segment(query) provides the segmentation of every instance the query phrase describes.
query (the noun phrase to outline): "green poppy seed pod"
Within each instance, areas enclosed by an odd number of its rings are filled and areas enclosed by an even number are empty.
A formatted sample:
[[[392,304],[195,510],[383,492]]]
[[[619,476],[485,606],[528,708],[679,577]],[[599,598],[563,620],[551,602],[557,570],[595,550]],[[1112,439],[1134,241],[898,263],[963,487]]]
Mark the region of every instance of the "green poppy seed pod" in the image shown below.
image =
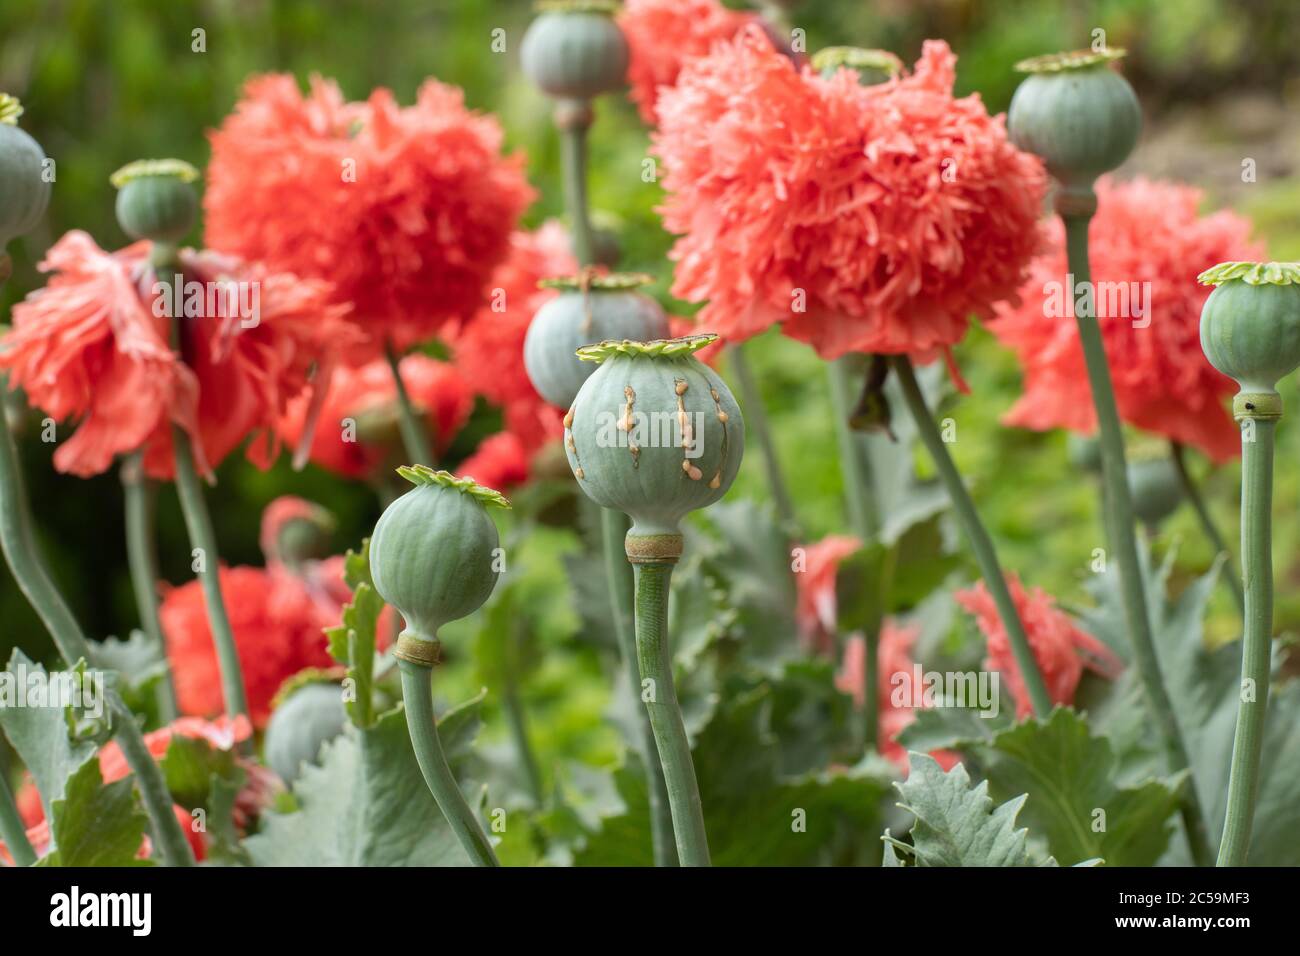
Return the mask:
[[[1135,93],[1126,79],[1109,65],[1126,54],[1121,48],[1096,51],[1088,50],[1042,56],[1019,62],[1015,69],[1029,75],[1015,91],[1008,113],[1008,133],[1017,147],[1041,156],[1049,172],[1064,186],[1089,189],[1099,175],[1119,167],[1132,152],[1141,128],[1141,111]]]
[[[1237,381],[1241,391],[1234,399],[1234,414],[1236,418],[1275,419],[1281,416],[1281,399],[1276,390],[1276,383],[1300,366],[1300,262],[1224,262],[1205,271],[1197,278],[1203,284],[1216,286],[1202,308],[1200,332],[1202,350],[1213,367]]]
[[[275,708],[266,729],[264,751],[267,764],[287,784],[292,785],[299,776],[304,765],[317,763],[323,743],[338,737],[343,731],[347,720],[341,685],[317,679],[291,690]]]
[[[723,380],[692,353],[717,339],[711,334],[647,342],[605,342],[578,350],[584,360],[601,364],[583,385],[565,419],[565,446],[571,468],[583,492],[599,505],[626,513],[633,521],[626,538],[626,552],[631,562],[675,562],[683,545],[679,522],[689,512],[715,503],[728,491],[738,472],[744,449],[744,424],[739,407]]]
[[[437,633],[444,624],[468,616],[487,600],[498,578],[495,566],[499,541],[497,529],[487,511],[488,506],[510,507],[502,494],[466,479],[420,465],[398,468],[398,473],[416,486],[384,509],[370,540],[371,571],[376,591],[402,614],[407,626],[400,636],[397,656],[430,666],[437,661]]]
[[[118,221],[124,232],[131,237],[171,245],[178,243],[193,227],[198,213],[198,200],[192,184],[198,177],[198,171],[190,164],[174,159],[140,160],[121,167],[109,180],[119,190],[115,208]]]
[[[38,224],[45,212],[50,198],[51,186],[46,175],[46,157],[40,145],[16,124],[23,111],[18,100],[0,92],[0,256],[10,241],[29,232]]]
[[[651,277],[638,274],[616,274],[600,276],[585,272],[575,278],[544,279],[541,285],[562,290],[560,294],[543,305],[538,311],[528,329],[524,347],[524,357],[527,373],[538,393],[548,402],[563,409],[570,406],[582,385],[595,372],[595,366],[578,358],[576,353],[581,347],[609,340],[651,341],[669,336],[668,320],[661,306],[651,297],[637,290],[652,281]]]
[[[1146,458],[1134,458],[1128,462],[1127,471],[1134,516],[1149,527],[1154,528],[1175,511],[1184,499],[1181,479],[1174,463],[1168,456]]]
[[[1102,465],[1100,441],[1097,437],[1082,435],[1071,432],[1067,439],[1067,449],[1069,461],[1075,468],[1088,473],[1100,475],[1102,471]]]
[[[521,65],[524,72],[537,87],[554,98],[568,100],[587,100],[621,88],[625,83],[629,60],[629,45],[613,17],[618,4],[596,0],[559,0],[535,5],[540,14],[530,25],[521,44]]]

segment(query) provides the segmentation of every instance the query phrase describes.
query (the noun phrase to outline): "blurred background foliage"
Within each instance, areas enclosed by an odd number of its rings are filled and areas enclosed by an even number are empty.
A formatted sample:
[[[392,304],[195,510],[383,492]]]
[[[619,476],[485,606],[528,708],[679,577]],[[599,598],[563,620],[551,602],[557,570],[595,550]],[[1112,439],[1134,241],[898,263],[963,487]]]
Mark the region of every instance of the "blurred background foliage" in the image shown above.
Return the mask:
[[[333,76],[353,100],[385,85],[406,103],[426,75],[462,86],[471,105],[500,115],[511,148],[524,150],[542,197],[528,215],[529,225],[560,214],[558,151],[547,104],[522,78],[517,67],[518,42],[531,15],[528,0],[174,0],[6,0],[0,7],[0,88],[23,99],[25,126],[57,162],[57,184],[44,228],[12,249],[17,271],[3,293],[4,308],[41,284],[33,262],[66,229],[83,228],[110,249],[126,242],[114,221],[110,172],[136,157],[177,156],[203,167],[208,157],[206,131],[222,122],[249,74],[272,71]],[[1148,129],[1127,171],[1178,178],[1206,189],[1209,206],[1229,205],[1254,219],[1276,258],[1300,257],[1300,185],[1294,177],[1300,137],[1297,70],[1300,5],[1291,0],[808,0],[791,14],[811,50],[835,43],[887,47],[911,62],[928,36],[945,38],[959,54],[959,89],[980,92],[992,111],[1004,111],[1017,81],[1011,65],[1025,56],[1088,45],[1101,27],[1109,44],[1130,48],[1125,70],[1143,99]],[[1064,436],[1003,429],[997,422],[1019,392],[1018,372],[1009,355],[977,328],[957,352],[974,394],[952,399],[942,412],[958,425],[955,452],[1010,567],[1069,602],[1083,602],[1091,552],[1102,540],[1091,479],[1070,466]],[[112,473],[89,481],[54,474],[36,422],[27,420],[22,449],[44,545],[76,613],[94,635],[123,634],[137,623],[125,563],[119,483]],[[843,530],[840,483],[823,369],[808,348],[770,334],[752,348],[804,527],[812,537]],[[284,461],[264,474],[232,455],[209,496],[225,562],[260,565],[257,538],[259,512],[276,495],[294,493],[326,504],[339,518],[338,550],[355,545],[373,524],[380,506],[372,489],[311,468],[296,475]],[[601,102],[592,145],[592,204],[620,221],[625,267],[655,273],[666,297],[670,240],[654,215],[661,191],[640,178],[649,138],[630,104],[614,96]],[[1300,478],[1287,464],[1300,458],[1300,424],[1284,422],[1279,434],[1276,548],[1280,627],[1300,625],[1300,566],[1294,558]],[[552,736],[584,736],[605,691],[582,692],[563,658],[542,656],[530,692],[554,703],[547,722]],[[533,538],[523,558],[539,569],[533,606],[545,619],[539,639],[561,641],[575,628],[555,553],[575,547],[571,536],[550,533]],[[34,656],[49,656],[45,634],[5,572],[0,572],[0,656],[17,643]],[[160,494],[160,548],[165,578],[177,583],[190,579],[189,550],[173,492]],[[1170,523],[1158,551],[1178,543],[1182,581],[1210,565],[1211,553],[1186,507]],[[1216,516],[1235,543],[1237,470],[1233,465],[1206,479]],[[1219,641],[1235,636],[1231,599],[1217,595],[1208,632]],[[744,471],[731,497],[767,497],[756,458]],[[1258,181],[1242,183],[1244,158],[1256,159]],[[506,50],[491,52],[497,29],[505,30]]]

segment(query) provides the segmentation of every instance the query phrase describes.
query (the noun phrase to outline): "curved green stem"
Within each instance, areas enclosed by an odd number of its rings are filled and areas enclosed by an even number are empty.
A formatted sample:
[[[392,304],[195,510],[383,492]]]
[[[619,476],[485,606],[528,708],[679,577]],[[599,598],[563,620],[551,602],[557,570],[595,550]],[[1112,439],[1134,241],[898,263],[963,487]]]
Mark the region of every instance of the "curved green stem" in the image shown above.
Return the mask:
[[[784,477],[760,389],[744,350],[746,343],[738,342],[728,346],[726,352],[740,392],[745,424],[758,440],[770,492],[779,517],[786,530],[793,534],[798,534],[798,523],[793,502]]]
[[[200,568],[198,574],[203,592],[208,620],[219,665],[226,713],[232,717],[249,714],[243,674],[238,652],[220,584],[218,551],[211,519],[194,463],[189,435],[180,426],[173,426],[173,440],[177,491],[191,547],[199,552]]]
[[[632,600],[634,584],[632,567],[625,558],[625,539],[629,523],[626,515],[616,510],[601,508],[602,547],[620,661],[625,670],[634,718],[638,724],[638,738],[635,746],[646,773],[654,861],[656,866],[669,867],[678,866],[671,807],[648,710],[642,704],[640,692],[641,684]]]
[[[168,661],[167,650],[159,618],[157,584],[159,579],[154,534],[154,520],[156,501],[156,487],[144,476],[141,453],[134,453],[122,462],[120,472],[124,493],[124,509],[128,562],[135,599],[143,631],[164,662]],[[171,668],[169,664],[159,684],[157,697],[162,721],[167,723],[174,719],[178,711]]]
[[[1043,718],[1052,710],[1052,702],[1006,582],[993,545],[928,407],[908,356],[898,355],[891,358],[907,405],[923,442],[932,458],[948,493],[959,521],[970,543],[986,587],[992,596],[1010,643],[1013,654],[1035,713]]]
[[[1270,681],[1273,592],[1271,552],[1271,513],[1275,420],[1253,420],[1253,440],[1248,439],[1243,429],[1242,502],[1241,506],[1242,570],[1244,589],[1244,622],[1241,695],[1233,746],[1224,829],[1217,862],[1217,866],[1241,866],[1246,864],[1259,782],[1264,730]]]
[[[417,761],[430,791],[448,823],[472,862],[478,866],[500,866],[491,842],[464,797],[447,762],[440,740],[433,712],[431,683],[432,667],[404,660],[399,660],[407,724]]]
[[[1152,633],[1137,542],[1120,420],[1101,331],[1095,315],[1087,309],[1075,309],[1075,316],[1097,418],[1103,470],[1104,504],[1108,512],[1106,524],[1118,562],[1120,586],[1133,656],[1167,754],[1170,771],[1176,773],[1190,767],[1186,749],[1163,679]],[[1089,214],[1062,214],[1066,232],[1069,271],[1077,285],[1091,283],[1088,244]],[[1209,865],[1210,851],[1206,828],[1194,780],[1189,780],[1182,797],[1181,811],[1192,854],[1198,865]]]
[[[55,586],[36,544],[31,525],[30,512],[13,437],[5,422],[0,440],[0,544],[17,584],[51,635],[64,661],[70,666],[80,660],[93,661],[91,648],[73,615]],[[160,770],[144,744],[139,727],[133,719],[115,720],[115,733],[138,786],[162,857],[168,865],[194,865],[193,853],[172,810],[172,803]],[[108,690],[109,709],[117,716],[131,714],[116,690]],[[5,376],[0,376],[0,388],[6,387]]]
[[[0,769],[0,835],[16,865],[24,867],[30,866],[36,862],[37,856],[28,838],[5,773]]]
[[[399,412],[399,428],[406,454],[410,460],[409,464],[424,464],[436,468],[438,464],[424,422],[412,402],[400,373],[400,359],[391,343],[386,341],[384,351],[394,380]]]
[[[574,255],[580,268],[593,264],[595,256],[595,240],[589,212],[587,182],[587,136],[593,117],[590,103],[560,104],[556,111],[561,143],[561,163],[566,211],[570,220]]]
[[[1241,581],[1237,574],[1231,554],[1224,539],[1215,524],[1206,502],[1191,474],[1186,462],[1185,448],[1180,442],[1171,442],[1171,456],[1185,496],[1193,506],[1205,534],[1218,555],[1223,555],[1226,565],[1226,572],[1223,576],[1232,592],[1240,612],[1244,614],[1245,610],[1244,596]]]
[[[673,680],[671,651],[667,627],[669,588],[673,565],[666,563],[634,564],[636,588],[636,640],[641,680],[651,682],[647,691],[643,692],[667,788],[680,863],[684,866],[710,866],[710,859],[701,801],[689,743]]]

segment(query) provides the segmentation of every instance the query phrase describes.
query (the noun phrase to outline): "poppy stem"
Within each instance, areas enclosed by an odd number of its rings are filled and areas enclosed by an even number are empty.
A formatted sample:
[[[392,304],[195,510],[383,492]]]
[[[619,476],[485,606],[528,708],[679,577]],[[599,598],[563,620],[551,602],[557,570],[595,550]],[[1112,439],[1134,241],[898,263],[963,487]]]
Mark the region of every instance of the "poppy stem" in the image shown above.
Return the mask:
[[[37,856],[26,834],[26,830],[16,805],[5,771],[0,771],[0,835],[16,865],[23,867],[30,866],[36,862]]]
[[[124,510],[128,563],[137,609],[145,635],[168,665],[158,686],[157,699],[162,721],[168,723],[175,718],[178,712],[172,673],[159,618],[157,583],[159,579],[155,541],[156,486],[144,476],[141,454],[137,452],[127,457],[119,467],[124,494]]]
[[[970,543],[986,587],[992,596],[1007,634],[1016,663],[1036,715],[1045,718],[1052,709],[1052,702],[998,560],[994,547],[929,409],[914,372],[910,358],[904,354],[891,357],[905,401],[916,424],[922,441],[934,462],[951,500],[958,519]]]
[[[1170,772],[1177,773],[1190,767],[1185,744],[1164,683],[1152,634],[1145,592],[1144,574],[1139,558],[1121,426],[1101,330],[1093,309],[1073,309],[1097,417],[1103,470],[1104,504],[1109,514],[1106,523],[1119,566],[1120,586],[1134,660],[1165,747]],[[1058,194],[1058,203],[1067,202],[1061,217],[1065,224],[1069,270],[1077,286],[1091,287],[1088,234],[1091,212],[1079,196]],[[1189,779],[1181,800],[1181,813],[1193,859],[1201,866],[1209,865],[1211,852],[1194,779]]]
[[[240,659],[221,588],[219,574],[220,560],[211,519],[194,462],[189,436],[179,425],[172,428],[175,465],[175,483],[189,540],[198,566],[197,572],[204,595],[207,616],[219,665],[226,713],[232,718],[241,715],[248,717],[249,711]]]
[[[1184,493],[1194,509],[1201,524],[1203,531],[1218,555],[1223,555],[1227,566],[1227,572],[1224,576],[1236,600],[1239,612],[1245,613],[1245,602],[1241,580],[1236,571],[1231,554],[1211,515],[1207,504],[1186,463],[1185,447],[1179,442],[1170,442],[1171,456]]]
[[[438,462],[432,448],[425,425],[413,404],[400,373],[400,359],[395,349],[390,341],[386,341],[384,346],[385,356],[394,379],[399,411],[399,428],[407,456],[411,460],[409,464],[424,464],[436,469]]]
[[[689,743],[673,679],[671,649],[667,631],[669,588],[673,567],[671,563],[653,562],[633,564],[636,587],[636,638],[640,675],[643,682],[650,682],[645,706],[649,715],[666,784],[680,864],[684,866],[711,866],[701,799]]]
[[[443,751],[433,712],[431,683],[432,667],[401,658],[399,663],[407,724],[417,761],[430,791],[450,827],[474,865],[494,868],[501,865],[480,822],[464,798]]]
[[[519,676],[519,662],[522,640],[520,630],[525,624],[521,619],[515,618],[510,625],[509,638],[509,658],[504,662],[503,705],[509,729],[524,775],[529,794],[538,808],[543,805],[545,792],[538,762],[533,749],[527,723],[526,710],[521,699]]]
[[[74,616],[56,587],[36,544],[16,446],[6,421],[0,440],[0,544],[15,581],[49,632],[67,667],[80,660],[93,661],[91,648]],[[159,768],[146,747],[135,719],[115,689],[108,689],[107,704],[114,717],[114,731],[137,784],[163,859],[169,865],[195,865],[194,855],[173,812],[171,799]],[[5,377],[0,375],[0,389],[6,386]]]
[[[865,547],[877,538],[878,516],[875,510],[874,482],[862,435],[851,428],[850,419],[861,383],[857,381],[862,357],[849,354],[827,363],[832,408],[841,470],[845,487],[845,501],[850,527]],[[878,663],[880,634],[887,595],[881,592],[880,600],[872,602],[872,612],[864,627],[864,654],[862,666],[863,696],[863,735],[865,749],[877,749],[879,741]]]
[[[1241,530],[1242,576],[1244,587],[1244,631],[1242,643],[1242,676],[1238,714],[1233,745],[1224,828],[1217,861],[1218,866],[1242,866],[1246,864],[1260,776],[1261,759],[1270,680],[1273,601],[1271,514],[1275,420],[1243,418]]]
[[[779,517],[784,528],[788,533],[799,535],[799,526],[792,499],[786,484],[760,389],[744,350],[745,343],[737,342],[727,347],[728,360],[739,388],[746,425],[758,440],[770,492]]]
[[[555,113],[555,122],[560,134],[563,187],[566,209],[570,223],[573,253],[581,269],[593,265],[595,258],[595,239],[589,213],[587,179],[587,136],[595,114],[589,101],[575,101],[558,104]]]
[[[678,865],[671,807],[648,710],[641,703],[641,677],[639,668],[632,597],[634,588],[633,567],[625,557],[625,540],[630,521],[623,513],[613,509],[601,508],[602,548],[620,661],[625,671],[632,710],[638,725],[638,738],[634,745],[645,769],[651,822],[653,855],[656,866],[671,867]]]

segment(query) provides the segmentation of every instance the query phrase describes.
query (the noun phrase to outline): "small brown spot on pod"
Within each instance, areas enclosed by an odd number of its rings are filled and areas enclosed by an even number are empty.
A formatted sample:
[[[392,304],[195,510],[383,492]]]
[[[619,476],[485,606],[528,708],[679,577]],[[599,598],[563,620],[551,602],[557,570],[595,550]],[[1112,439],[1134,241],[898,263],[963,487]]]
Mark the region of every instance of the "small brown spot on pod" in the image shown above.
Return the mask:
[[[720,478],[720,472],[713,477],[709,483],[709,487],[712,489],[718,489],[721,483]]]
[[[569,451],[576,453],[576,444],[574,439],[572,435],[569,435],[566,439],[566,445]]]
[[[688,389],[688,383],[684,380],[677,380],[675,383],[675,391],[678,396],[683,395]]]
[[[580,466],[574,470],[575,477],[581,480],[585,478],[585,474],[584,470]]]
[[[686,462],[686,471],[691,480],[697,481],[702,479],[702,471],[688,462]]]
[[[567,429],[572,427],[574,416],[574,410],[571,408],[564,417],[563,422],[563,426]]]
[[[729,421],[729,415],[724,411],[719,410],[717,413],[717,417],[718,421],[725,424]]]
[[[710,387],[710,393],[712,398],[715,402],[720,401],[720,396],[716,389]]]

